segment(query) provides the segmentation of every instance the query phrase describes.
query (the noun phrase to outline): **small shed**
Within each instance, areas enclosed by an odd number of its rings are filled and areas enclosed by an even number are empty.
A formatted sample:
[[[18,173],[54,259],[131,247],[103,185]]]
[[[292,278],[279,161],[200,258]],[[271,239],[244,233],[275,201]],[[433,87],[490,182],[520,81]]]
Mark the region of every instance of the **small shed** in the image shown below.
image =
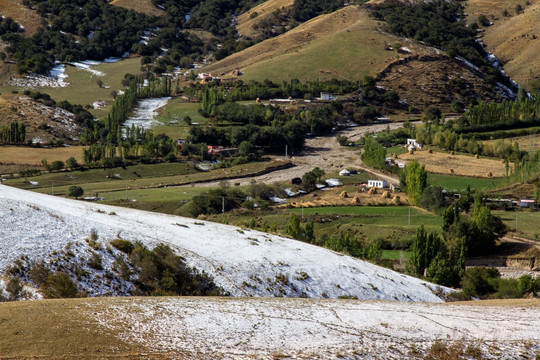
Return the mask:
[[[407,145],[409,148],[410,150],[412,147],[412,150],[421,149],[422,147],[422,145],[415,140],[417,139],[412,138],[408,138],[407,141]]]
[[[526,198],[524,199],[520,199],[519,206],[521,208],[536,208],[536,203],[534,199],[530,198]]]
[[[368,180],[368,187],[380,188],[384,188],[387,187],[387,181],[385,180]]]
[[[350,176],[351,174],[351,172],[349,170],[345,169],[344,169],[340,171],[339,174],[341,176]]]
[[[331,101],[335,100],[335,98],[331,93],[327,92],[321,92],[320,95],[321,100],[324,101]]]

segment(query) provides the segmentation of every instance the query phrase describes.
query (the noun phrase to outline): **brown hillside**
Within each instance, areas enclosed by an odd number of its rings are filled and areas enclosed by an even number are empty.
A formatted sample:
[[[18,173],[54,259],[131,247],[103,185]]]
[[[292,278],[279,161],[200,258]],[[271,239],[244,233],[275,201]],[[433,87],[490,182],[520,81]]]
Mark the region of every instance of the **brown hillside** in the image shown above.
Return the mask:
[[[82,131],[81,127],[74,122],[74,115],[60,108],[52,108],[32,100],[28,97],[23,95],[8,94],[0,96],[0,126],[8,124],[14,121],[25,121],[27,133],[26,139],[36,143],[47,143],[52,140],[62,140],[69,143],[77,139]]]
[[[375,75],[399,56],[404,57],[395,52],[386,50],[388,45],[400,41],[405,43],[414,54],[429,54],[434,52],[423,46],[405,42],[380,30],[380,23],[372,19],[363,7],[350,6],[333,13],[317,17],[277,37],[267,40],[206,67],[202,70],[218,75],[226,74],[235,69],[241,69],[245,74],[244,79],[263,80],[267,78],[277,81],[293,78],[303,79],[324,78],[337,78],[360,79],[366,74]]]
[[[389,65],[380,75],[379,84],[385,88],[395,90],[399,96],[415,107],[421,107],[427,104],[440,106],[445,111],[450,111],[449,106],[453,100],[460,100],[460,90],[466,88],[478,97],[485,99],[495,99],[497,95],[493,90],[486,86],[479,75],[452,59],[444,55],[435,56],[412,56]],[[463,85],[453,82],[459,78]]]
[[[22,4],[22,0],[0,0],[0,12],[3,16],[10,17],[16,21],[24,27],[26,32],[29,36],[33,35],[36,31],[38,27],[42,26],[43,18],[35,11],[26,7]]]
[[[474,22],[481,13],[485,15],[495,24],[486,28],[482,40],[486,44],[487,50],[495,54],[502,63],[506,72],[521,85],[527,87],[529,80],[540,76],[540,0],[529,1],[530,5],[526,5],[525,1],[513,0],[469,0],[467,8],[469,15],[469,22]],[[516,15],[515,7],[518,3],[525,9],[522,14]],[[501,13],[507,9],[511,16],[506,18]]]
[[[166,13],[162,10],[157,8],[152,4],[150,0],[114,0],[109,4],[116,6],[142,13],[151,16],[161,16]]]
[[[237,27],[238,33],[244,37],[249,38],[254,38],[258,36],[258,32],[252,28],[253,26],[270,17],[272,13],[276,10],[283,8],[290,8],[293,4],[294,0],[268,0],[244,13],[237,17],[238,22]],[[255,18],[251,18],[252,13],[256,13],[258,14]]]

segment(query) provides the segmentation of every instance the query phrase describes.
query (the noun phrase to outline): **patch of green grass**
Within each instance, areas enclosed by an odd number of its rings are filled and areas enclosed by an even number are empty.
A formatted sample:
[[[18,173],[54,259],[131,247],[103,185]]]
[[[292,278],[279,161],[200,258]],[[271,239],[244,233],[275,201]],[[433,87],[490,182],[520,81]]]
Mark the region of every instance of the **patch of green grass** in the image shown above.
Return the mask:
[[[121,82],[127,73],[136,74],[140,74],[140,58],[130,58],[114,63],[105,63],[91,67],[93,69],[104,72],[105,76],[99,77],[87,71],[70,66],[66,66],[66,73],[69,77],[65,80],[69,85],[62,88],[48,88],[50,87],[37,88],[34,90],[49,94],[56,102],[66,100],[73,104],[87,105],[99,100],[107,101],[108,106],[104,108],[89,110],[93,115],[99,118],[105,116],[108,112],[113,100],[111,92],[123,89]],[[0,87],[1,93],[17,90],[22,92],[24,88],[12,87]],[[97,80],[101,80],[104,84],[101,88],[97,85]]]
[[[499,216],[509,229],[515,231],[517,224],[517,235],[540,241],[540,226],[537,224],[540,224],[540,211],[533,212],[527,211],[518,211],[512,212],[506,211],[499,210],[495,211],[492,211],[493,214]],[[517,217],[517,223],[515,222]]]
[[[441,218],[431,213],[413,207],[391,206],[353,206],[349,207],[322,207],[298,209],[290,209],[289,212],[300,214],[303,212],[304,216],[315,215],[333,215],[348,216],[353,218],[354,223],[366,225],[374,225],[386,227],[402,227],[415,228],[422,224],[427,228],[439,228],[442,224]],[[410,210],[410,224],[409,221],[409,208]]]
[[[383,250],[382,257],[383,259],[400,260],[408,260],[412,254],[412,251],[402,250]]]
[[[438,185],[445,189],[455,191],[462,192],[466,190],[468,185],[472,190],[477,189],[475,190],[483,191],[491,189],[495,187],[499,184],[501,180],[495,179],[488,179],[467,177],[461,176],[438,174],[429,173],[427,181],[429,185]]]
[[[176,98],[169,101],[166,106],[162,109],[160,114],[155,119],[159,121],[166,125],[170,122],[178,122],[178,125],[181,126],[186,125],[182,120],[187,116],[191,117],[192,123],[203,125],[207,125],[209,122],[209,120],[198,113],[198,109],[200,108],[200,104],[187,102],[180,98]]]
[[[243,81],[271,79],[275,81],[289,80],[295,78],[302,80],[314,79],[343,78],[351,80],[359,80],[366,75],[375,75],[384,68],[386,63],[396,56],[395,52],[386,51],[384,45],[386,38],[368,30],[360,29],[356,29],[349,31],[344,31],[312,41],[307,45],[295,51],[287,52],[269,59],[258,62],[242,69],[244,72]]]

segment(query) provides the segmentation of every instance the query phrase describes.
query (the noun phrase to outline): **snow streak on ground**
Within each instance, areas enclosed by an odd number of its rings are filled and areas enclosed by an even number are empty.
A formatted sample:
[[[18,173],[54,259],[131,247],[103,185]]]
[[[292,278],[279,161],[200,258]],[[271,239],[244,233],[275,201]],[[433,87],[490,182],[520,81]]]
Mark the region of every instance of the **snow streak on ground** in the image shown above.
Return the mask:
[[[88,238],[93,228],[99,235],[101,241],[109,241],[119,237],[133,241],[141,241],[151,247],[159,243],[167,244],[185,258],[188,265],[209,273],[217,284],[234,296],[271,296],[329,298],[344,296],[371,299],[434,302],[442,301],[435,293],[442,290],[435,285],[347,256],[305,243],[260,232],[186,218],[72,200],[35,193],[0,185],[0,269],[4,269],[22,255],[26,255],[31,259],[47,258],[53,251],[64,249],[68,243],[81,243],[83,239]]]
[[[157,125],[161,124],[154,118],[158,115],[157,110],[158,109],[166,105],[171,98],[169,97],[163,97],[161,98],[152,98],[140,100],[137,105],[133,112],[133,115],[128,118],[124,123],[124,127],[131,127],[132,125],[142,127],[148,129],[157,124]]]
[[[441,349],[457,344],[476,358],[495,359],[518,359],[523,353],[532,357],[540,352],[540,306],[520,307],[433,304],[374,301],[292,299],[168,298],[138,299],[91,303],[88,310],[106,328],[120,333],[120,337],[127,341],[140,343],[157,352],[188,353],[188,358],[198,359],[211,358],[241,359],[252,358],[262,359],[286,357],[301,359],[337,358],[356,359],[403,359],[426,355],[436,341]],[[482,352],[483,357],[478,357],[478,351]]]

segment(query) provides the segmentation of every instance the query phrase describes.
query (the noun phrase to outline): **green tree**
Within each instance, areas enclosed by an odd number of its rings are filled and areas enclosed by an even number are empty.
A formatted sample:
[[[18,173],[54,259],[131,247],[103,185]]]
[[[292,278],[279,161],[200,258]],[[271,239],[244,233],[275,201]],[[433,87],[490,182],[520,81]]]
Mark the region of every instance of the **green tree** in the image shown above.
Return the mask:
[[[370,137],[365,138],[364,151],[361,156],[362,161],[367,165],[373,167],[377,168],[381,168],[384,166],[386,157],[386,149],[374,139]]]
[[[419,204],[422,193],[427,185],[427,173],[424,165],[420,165],[416,160],[412,160],[409,164],[405,166],[400,176],[400,183],[401,187],[408,195],[410,199],[412,204],[417,205]]]
[[[79,186],[73,185],[68,188],[67,196],[72,197],[78,198],[84,194],[84,190]]]
[[[289,235],[293,238],[296,239],[300,239],[302,235],[302,229],[300,225],[300,221],[299,217],[295,214],[291,214],[289,218],[289,222],[287,224],[284,229],[284,233]]]

